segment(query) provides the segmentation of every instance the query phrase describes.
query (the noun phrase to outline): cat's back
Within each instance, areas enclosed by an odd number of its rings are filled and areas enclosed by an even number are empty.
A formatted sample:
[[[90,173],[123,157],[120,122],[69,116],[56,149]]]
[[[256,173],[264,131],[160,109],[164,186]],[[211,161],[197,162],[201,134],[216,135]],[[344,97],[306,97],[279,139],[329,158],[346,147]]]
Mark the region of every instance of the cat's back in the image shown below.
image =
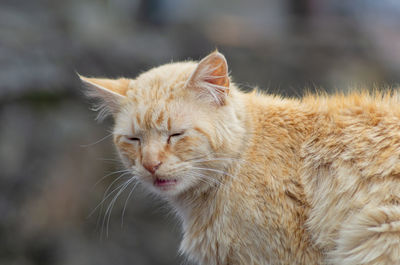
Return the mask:
[[[377,93],[358,92],[347,95],[337,95],[329,97],[318,97],[312,96],[304,98],[302,103],[308,105],[313,112],[317,114],[313,129],[303,144],[301,150],[301,157],[303,164],[301,171],[301,176],[307,198],[310,203],[311,209],[308,221],[308,226],[312,233],[314,241],[321,247],[328,250],[338,249],[339,238],[346,236],[343,231],[363,230],[368,231],[370,227],[378,226],[381,215],[388,216],[381,207],[389,207],[390,211],[398,211],[399,217],[400,193],[400,101],[397,93]],[[364,223],[360,223],[359,216],[363,216]],[[349,227],[342,227],[346,223]]]
[[[400,170],[399,164],[400,152],[400,101],[397,93],[380,93],[357,92],[347,95],[336,95],[329,97],[318,97],[314,96],[306,97],[301,101],[315,114],[312,128],[302,148],[303,157],[312,162],[314,167],[318,166],[337,164],[341,166],[348,166],[357,169],[359,175],[367,177],[377,176],[384,177]]]
[[[279,175],[284,189],[289,188],[284,180],[299,181],[304,191],[304,198],[310,210],[304,212],[307,225],[314,242],[320,247],[327,250],[335,248],[341,225],[347,222],[351,216],[365,208],[366,205],[400,205],[400,98],[397,93],[363,92],[355,92],[347,95],[342,94],[332,95],[310,95],[300,99],[283,99],[279,97],[253,94],[247,96],[247,108],[252,115],[253,147],[248,154],[249,160],[256,161],[261,157],[273,164],[265,172],[274,169],[269,175]],[[299,193],[295,193],[298,198],[303,198]]]
[[[343,94],[329,95],[310,95],[300,99],[285,99],[275,96],[268,96],[253,94],[247,95],[246,106],[252,121],[251,126],[253,145],[251,152],[292,152],[286,158],[299,156],[307,168],[308,164],[314,168],[327,166],[331,167],[335,165],[353,168],[358,171],[358,175],[369,177],[378,176],[383,177],[391,174],[400,173],[400,95],[396,92],[354,92],[347,95]]]

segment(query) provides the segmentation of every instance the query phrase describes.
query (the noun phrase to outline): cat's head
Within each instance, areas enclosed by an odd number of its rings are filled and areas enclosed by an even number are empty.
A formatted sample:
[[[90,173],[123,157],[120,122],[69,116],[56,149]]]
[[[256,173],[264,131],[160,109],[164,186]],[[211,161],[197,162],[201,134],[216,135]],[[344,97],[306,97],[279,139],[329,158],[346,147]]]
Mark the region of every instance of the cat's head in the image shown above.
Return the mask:
[[[230,82],[226,60],[222,54],[215,52],[209,55],[199,62],[187,62],[166,64],[141,74],[135,79],[105,79],[80,77],[88,89],[88,96],[100,99],[99,112],[100,117],[109,114],[113,115],[115,122],[113,133],[114,141],[120,156],[126,167],[143,183],[151,190],[159,194],[167,196],[175,196],[189,190],[217,185],[219,181],[218,177],[233,160],[240,148],[240,136],[243,132],[240,115],[237,110],[234,94],[238,93]]]

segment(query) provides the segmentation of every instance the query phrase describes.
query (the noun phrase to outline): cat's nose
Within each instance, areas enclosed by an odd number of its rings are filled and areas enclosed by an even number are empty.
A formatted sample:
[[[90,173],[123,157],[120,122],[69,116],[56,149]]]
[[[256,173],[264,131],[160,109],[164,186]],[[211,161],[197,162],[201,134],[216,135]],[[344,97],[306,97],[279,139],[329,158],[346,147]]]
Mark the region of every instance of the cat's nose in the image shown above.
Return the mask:
[[[155,174],[156,170],[159,168],[162,163],[161,161],[150,161],[152,162],[147,162],[143,163],[143,167],[152,174]]]

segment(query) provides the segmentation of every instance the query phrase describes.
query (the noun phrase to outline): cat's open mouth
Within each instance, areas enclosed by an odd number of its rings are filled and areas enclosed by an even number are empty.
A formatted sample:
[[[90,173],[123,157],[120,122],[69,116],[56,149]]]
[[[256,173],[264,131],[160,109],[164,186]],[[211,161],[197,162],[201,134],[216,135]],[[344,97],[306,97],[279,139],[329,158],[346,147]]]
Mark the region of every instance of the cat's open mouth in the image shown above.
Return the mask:
[[[164,179],[156,178],[154,182],[154,185],[161,188],[166,189],[170,188],[176,185],[177,181],[176,179]]]

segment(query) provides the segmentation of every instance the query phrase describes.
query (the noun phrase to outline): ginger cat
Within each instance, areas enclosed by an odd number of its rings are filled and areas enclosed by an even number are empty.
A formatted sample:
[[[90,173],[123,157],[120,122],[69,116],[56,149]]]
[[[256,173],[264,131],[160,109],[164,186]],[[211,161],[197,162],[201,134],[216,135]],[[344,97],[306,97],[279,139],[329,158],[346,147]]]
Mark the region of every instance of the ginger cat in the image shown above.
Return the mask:
[[[336,264],[345,265],[376,264],[400,264],[400,100],[397,93],[375,93],[359,92],[346,95],[322,96],[307,96],[301,99],[284,99],[255,92],[243,94],[230,79],[225,58],[220,52],[213,52],[199,62],[170,63],[150,70],[133,79],[102,79],[81,77],[91,96],[101,101],[100,115],[112,114],[115,120],[114,141],[123,162],[137,180],[153,192],[168,200],[182,220],[184,234],[180,249],[190,260],[202,265],[271,264]]]

